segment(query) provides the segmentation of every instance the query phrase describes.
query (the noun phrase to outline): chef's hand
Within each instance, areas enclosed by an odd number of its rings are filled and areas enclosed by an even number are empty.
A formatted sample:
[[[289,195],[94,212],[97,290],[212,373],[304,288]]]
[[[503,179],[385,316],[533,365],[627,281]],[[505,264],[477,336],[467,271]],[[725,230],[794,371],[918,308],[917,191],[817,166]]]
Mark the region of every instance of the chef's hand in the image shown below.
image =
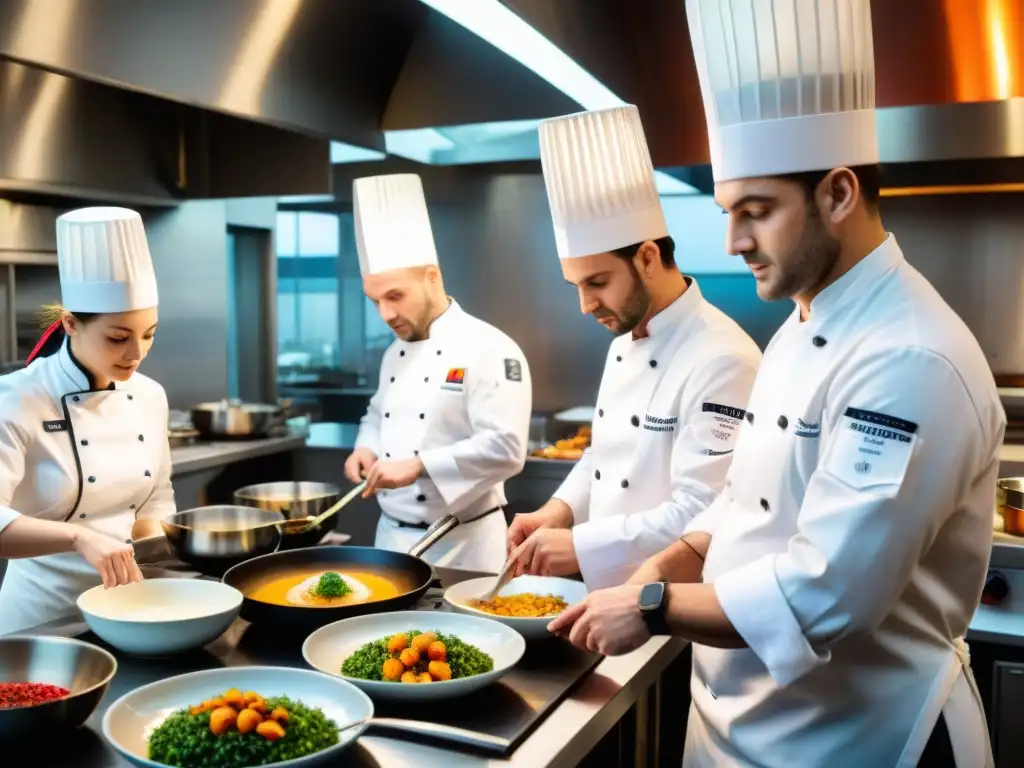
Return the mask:
[[[575,550],[572,529],[563,528],[543,527],[534,531],[509,557],[516,561],[515,575],[567,576],[579,573],[579,566]]]
[[[401,460],[379,461],[372,465],[366,479],[367,483],[363,493],[363,498],[368,498],[381,489],[392,489],[406,487],[415,482],[424,472],[423,464],[419,458]]]
[[[543,528],[571,528],[573,521],[572,510],[568,505],[557,499],[552,499],[539,509],[533,512],[516,514],[509,528],[507,544],[507,553],[511,556],[512,552],[537,530]]]
[[[101,575],[104,588],[109,588],[143,580],[143,576],[135,560],[134,549],[132,545],[98,532],[75,525],[74,549]]]
[[[373,452],[366,448],[361,447],[354,450],[352,454],[347,459],[344,466],[344,473],[346,477],[350,482],[358,484],[367,476],[371,468],[377,461],[377,457]]]
[[[566,638],[579,648],[609,656],[621,655],[632,651],[643,645],[651,636],[640,613],[638,602],[641,585],[625,585],[590,593],[583,601],[568,608],[547,625],[550,632]]]

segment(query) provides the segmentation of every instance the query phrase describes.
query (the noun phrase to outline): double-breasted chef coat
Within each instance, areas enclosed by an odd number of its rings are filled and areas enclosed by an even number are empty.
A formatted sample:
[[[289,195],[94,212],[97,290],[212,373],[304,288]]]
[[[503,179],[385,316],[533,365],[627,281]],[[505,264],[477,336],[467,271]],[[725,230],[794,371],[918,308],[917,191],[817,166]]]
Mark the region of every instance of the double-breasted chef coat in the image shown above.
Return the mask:
[[[408,551],[430,525],[451,512],[461,523],[422,556],[426,561],[443,566],[497,573],[506,558],[507,525],[502,507],[506,502],[504,481],[522,471],[526,456],[532,400],[532,382],[527,361],[518,345],[499,329],[465,312],[452,298],[448,307],[430,326],[429,338],[411,343],[398,339],[385,351],[380,370],[380,382],[360,426],[355,448],[366,447],[382,461],[420,458],[426,473],[409,487],[378,492],[382,514],[377,527],[376,546],[395,551]]]
[[[590,590],[622,584],[642,562],[680,538],[687,524],[714,500],[723,487],[737,433],[762,354],[756,344],[734,321],[703,299],[697,281],[686,276],[688,286],[682,296],[649,320],[647,336],[635,340],[631,333],[617,337],[610,346],[600,386],[592,432],[592,443],[555,495],[574,511],[573,541],[581,573]]]
[[[1005,418],[987,362],[972,334],[926,280],[906,262],[892,235],[876,250],[814,299],[805,323],[796,310],[767,347],[722,497],[689,526],[713,534],[703,573],[748,649],[736,650],[693,646],[692,701],[684,765],[694,768],[729,766],[861,768],[915,766],[942,711],[959,768],[992,765],[982,705],[970,674],[963,637],[980,599],[990,554],[995,486]]]
[[[132,526],[138,517],[162,518],[175,512],[168,438],[168,401],[161,385],[139,373],[104,390],[91,389],[89,377],[72,356],[67,339],[55,354],[35,360],[26,368],[0,377],[0,531],[21,515],[81,526],[130,543]],[[99,575],[79,554],[72,552],[9,561],[0,591],[0,636],[75,614],[78,595],[103,581]],[[182,564],[174,562],[165,539],[161,537],[136,548],[136,559],[145,576],[188,574]]]

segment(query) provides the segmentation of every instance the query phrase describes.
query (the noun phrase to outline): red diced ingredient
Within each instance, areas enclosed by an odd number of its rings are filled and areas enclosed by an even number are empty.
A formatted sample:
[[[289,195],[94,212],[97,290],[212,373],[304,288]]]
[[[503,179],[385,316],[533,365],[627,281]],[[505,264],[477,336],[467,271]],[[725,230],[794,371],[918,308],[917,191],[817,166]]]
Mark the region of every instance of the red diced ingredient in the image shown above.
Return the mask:
[[[19,682],[15,683],[0,683],[0,709],[27,707],[42,704],[62,698],[69,695],[70,691],[62,687],[42,683]]]

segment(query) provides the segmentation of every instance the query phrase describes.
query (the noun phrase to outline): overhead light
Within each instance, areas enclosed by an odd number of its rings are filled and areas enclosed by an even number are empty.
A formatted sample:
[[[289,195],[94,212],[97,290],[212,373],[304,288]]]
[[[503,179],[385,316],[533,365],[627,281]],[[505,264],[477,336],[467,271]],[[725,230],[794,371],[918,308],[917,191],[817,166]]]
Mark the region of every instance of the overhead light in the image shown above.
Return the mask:
[[[424,4],[475,34],[514,59],[587,110],[602,109],[626,105],[624,101],[538,31],[499,0],[419,0]],[[655,172],[658,183],[674,190],[668,194],[696,194],[698,189],[659,172]]]

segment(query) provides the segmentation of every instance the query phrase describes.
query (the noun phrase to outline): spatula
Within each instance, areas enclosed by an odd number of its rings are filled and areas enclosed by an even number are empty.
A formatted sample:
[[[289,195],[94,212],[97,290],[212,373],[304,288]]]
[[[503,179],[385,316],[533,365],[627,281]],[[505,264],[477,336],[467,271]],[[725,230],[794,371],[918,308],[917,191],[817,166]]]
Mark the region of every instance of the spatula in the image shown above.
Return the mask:
[[[319,525],[342,509],[364,490],[367,482],[364,480],[330,508],[311,520],[305,525],[294,532],[297,533],[302,533],[311,529]]]

